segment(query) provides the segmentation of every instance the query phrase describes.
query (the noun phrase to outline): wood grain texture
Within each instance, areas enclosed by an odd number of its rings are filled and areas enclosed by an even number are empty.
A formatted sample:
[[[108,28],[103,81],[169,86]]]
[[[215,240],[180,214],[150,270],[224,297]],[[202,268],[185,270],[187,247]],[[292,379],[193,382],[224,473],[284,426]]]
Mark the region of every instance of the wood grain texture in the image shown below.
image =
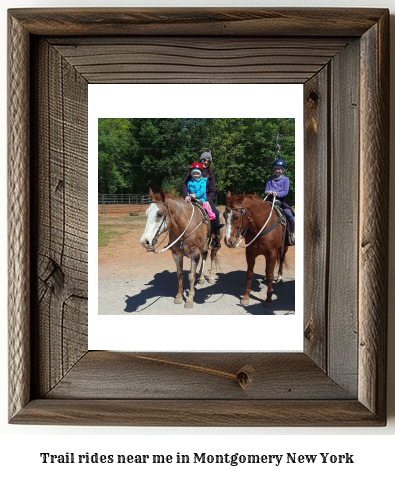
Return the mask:
[[[36,386],[35,394],[42,395],[55,385],[85,352],[87,348],[87,269],[88,265],[87,210],[88,154],[86,129],[87,119],[87,85],[85,80],[43,39],[36,46],[37,103],[35,109],[34,134],[37,139],[36,158],[36,168],[37,186],[35,190],[36,217],[35,226],[35,259],[38,273],[36,307],[36,330],[38,347],[35,352]]]
[[[27,67],[29,60],[29,35],[21,25],[12,18],[9,18],[8,26],[9,30],[8,55],[8,132],[9,136],[8,151],[8,229],[9,243],[8,266],[8,297],[9,315],[8,319],[9,341],[8,353],[9,359],[9,416],[11,417],[28,403],[30,396],[30,280],[30,213],[29,209],[30,179],[29,157],[30,152],[29,115],[29,76]]]
[[[274,8],[165,8],[160,9],[140,8],[77,8],[49,9],[13,9],[9,12],[27,29],[34,35],[63,35],[67,36],[80,35],[168,35],[175,36],[190,35],[208,36],[212,35],[219,36],[322,36],[334,37],[343,35],[359,36],[374,25],[383,13],[385,9],[315,8]]]
[[[305,279],[304,286],[309,296],[304,305],[304,350],[323,370],[327,370],[327,318],[328,298],[327,294],[329,231],[327,225],[330,204],[329,167],[330,142],[328,121],[330,108],[329,75],[330,66],[326,66],[305,84],[304,89],[304,204],[304,263]]]
[[[241,399],[245,400],[268,399],[290,400],[295,399],[350,399],[355,397],[336,384],[304,354],[290,353],[286,354],[278,353],[255,354],[249,353],[212,353],[132,353],[100,352],[90,351],[84,356],[56,387],[47,394],[45,398],[110,399],[193,399],[197,397],[204,399]],[[241,387],[238,379],[240,372],[246,370],[249,376],[249,387]]]
[[[77,425],[88,426],[96,425],[129,426],[166,426],[170,424],[180,427],[198,426],[203,427],[261,427],[265,426],[288,427],[306,427],[315,426],[330,427],[335,426],[340,427],[381,426],[386,423],[380,421],[356,400],[301,400],[277,400],[256,400],[252,401],[234,400],[70,400],[53,400],[32,400],[11,422],[16,424]]]
[[[389,153],[389,15],[387,14],[361,38],[361,110],[370,114],[361,116],[360,147],[361,152],[360,173],[361,188],[360,195],[359,266],[359,399],[367,408],[380,417],[385,416],[386,404],[385,400],[386,380],[386,321],[382,319],[388,315],[388,231],[389,226],[388,209],[382,205],[389,203],[389,181],[388,177]]]
[[[385,424],[387,262],[382,260],[388,249],[388,186],[386,174],[376,174],[388,165],[388,10],[379,9],[93,9],[26,9],[10,11],[9,165],[10,207],[10,422],[91,425],[313,426],[377,426]],[[102,82],[224,82],[233,83],[304,82],[306,163],[320,178],[314,186],[306,175],[309,190],[305,221],[308,255],[305,282],[305,354],[198,355],[194,354],[125,354],[87,351],[87,210],[80,205],[87,202],[87,83]],[[357,175],[348,204],[351,213],[343,215],[341,199],[335,197],[335,188],[345,185],[344,155]],[[349,264],[351,280],[336,282],[340,271],[344,276],[344,264]],[[367,191],[374,179],[374,207]],[[209,75],[199,72],[208,63]],[[284,72],[286,61],[293,64]]]
[[[331,113],[330,194],[329,226],[330,236],[328,267],[328,330],[329,334],[328,347],[328,372],[338,384],[353,393],[357,393],[357,363],[358,283],[358,275],[354,272],[358,269],[359,182],[358,184],[359,145],[359,41],[351,43],[335,57],[331,64]]]
[[[184,82],[220,83],[239,82],[304,83],[326,64],[343,48],[351,41],[346,38],[339,38],[328,43],[327,40],[318,38],[311,42],[281,38],[269,41],[264,41],[252,38],[211,38],[189,37],[185,38],[153,37],[120,37],[116,39],[93,38],[89,37],[64,40],[55,38],[50,40],[53,47],[90,83],[143,83]]]

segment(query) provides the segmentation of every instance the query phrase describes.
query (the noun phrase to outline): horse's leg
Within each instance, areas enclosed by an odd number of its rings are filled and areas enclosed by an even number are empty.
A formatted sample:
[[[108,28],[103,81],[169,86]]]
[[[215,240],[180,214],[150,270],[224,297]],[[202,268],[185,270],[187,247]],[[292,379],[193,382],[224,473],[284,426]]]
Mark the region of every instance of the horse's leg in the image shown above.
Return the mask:
[[[267,286],[268,288],[267,293],[267,297],[265,303],[266,306],[270,306],[272,302],[272,296],[273,292],[272,285],[274,277],[274,270],[277,258],[277,252],[276,250],[272,250],[266,257],[265,255],[266,261],[266,272]]]
[[[206,261],[207,259],[208,251],[202,253],[202,262],[199,275],[199,281],[198,279],[199,284],[204,284],[205,282],[204,273]]]
[[[175,262],[177,268],[178,286],[178,292],[175,298],[174,302],[175,304],[179,304],[183,303],[183,257],[182,255],[178,255],[173,252],[172,251],[172,255]]]
[[[283,254],[280,258],[279,268],[278,273],[277,279],[277,283],[283,282],[283,277],[282,279],[283,271],[283,267],[285,259],[285,256],[288,249],[288,246],[285,246],[284,249]]]
[[[253,273],[256,258],[255,254],[252,254],[250,250],[246,249],[247,271],[246,275],[247,277],[247,281],[245,290],[244,295],[241,300],[241,304],[244,305],[249,305],[249,299],[251,287],[251,283],[254,272]]]
[[[187,308],[192,308],[193,306],[194,297],[195,293],[194,284],[195,282],[197,265],[198,265],[200,257],[200,254],[193,254],[195,253],[191,254],[191,265],[189,275],[189,281],[190,285],[188,298],[184,306]]]
[[[216,273],[215,261],[218,250],[219,249],[211,249],[211,267],[210,271],[209,282],[210,284],[214,284],[215,282],[215,271]]]

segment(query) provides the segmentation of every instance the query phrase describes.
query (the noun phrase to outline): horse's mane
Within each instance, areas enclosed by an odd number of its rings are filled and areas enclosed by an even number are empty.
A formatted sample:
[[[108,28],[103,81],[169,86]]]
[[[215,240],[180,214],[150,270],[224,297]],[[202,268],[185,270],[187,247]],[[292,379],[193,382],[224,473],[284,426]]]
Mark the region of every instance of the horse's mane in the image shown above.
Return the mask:
[[[262,202],[264,202],[262,198],[255,193],[251,194],[244,194],[244,197],[253,201]],[[234,204],[241,201],[243,198],[243,194],[238,194],[233,196],[232,197],[232,204]]]
[[[166,194],[166,200],[170,200],[173,201],[178,204],[178,206],[184,209],[191,206],[188,205],[190,204],[186,202],[183,197],[176,196],[172,194],[170,192]]]
[[[185,202],[185,200],[181,197],[168,193],[167,195],[166,193],[166,199],[170,199],[177,202]]]
[[[252,200],[256,201],[263,202],[263,198],[259,196],[255,193],[251,194],[248,194],[244,196]]]
[[[180,199],[180,197],[176,195],[175,191],[173,190],[175,189],[170,189],[166,195],[167,198],[174,199]]]
[[[173,189],[170,189],[167,194],[163,193],[163,194],[166,199],[178,200],[183,199],[176,195]],[[157,193],[155,196],[155,200],[152,202],[157,202],[161,203],[162,201],[161,193]]]

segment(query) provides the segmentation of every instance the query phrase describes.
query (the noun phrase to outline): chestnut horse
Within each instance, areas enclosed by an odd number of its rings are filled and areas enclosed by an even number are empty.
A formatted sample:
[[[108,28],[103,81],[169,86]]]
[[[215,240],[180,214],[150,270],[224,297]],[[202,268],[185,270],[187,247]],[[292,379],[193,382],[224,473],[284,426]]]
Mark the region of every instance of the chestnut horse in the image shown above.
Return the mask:
[[[272,204],[255,195],[243,194],[233,196],[228,192],[226,198],[226,208],[224,214],[226,223],[225,244],[230,248],[238,247],[244,237],[245,241],[247,268],[247,281],[244,295],[240,304],[248,305],[255,262],[258,255],[264,255],[266,262],[265,278],[268,286],[266,304],[270,305],[272,301],[274,272],[275,264],[279,261],[279,268],[277,282],[282,281],[283,266],[288,247],[284,243],[284,227],[279,218],[276,211],[272,209]]]
[[[195,294],[194,285],[198,263],[202,254],[202,264],[198,283],[204,283],[204,268],[209,248],[209,241],[207,235],[207,226],[200,211],[191,203],[181,198],[166,196],[162,190],[155,195],[150,187],[149,191],[152,202],[146,212],[147,221],[144,232],[140,240],[141,245],[149,252],[159,253],[170,249],[177,268],[178,290],[174,303],[179,304],[183,303],[183,256],[190,258],[191,262],[189,276],[190,289],[185,307],[192,308]],[[213,284],[215,280],[215,260],[218,249],[211,248],[211,267],[209,283]],[[169,244],[161,250],[157,251],[166,238],[169,234]],[[165,233],[167,233],[160,243],[156,246],[159,237]]]

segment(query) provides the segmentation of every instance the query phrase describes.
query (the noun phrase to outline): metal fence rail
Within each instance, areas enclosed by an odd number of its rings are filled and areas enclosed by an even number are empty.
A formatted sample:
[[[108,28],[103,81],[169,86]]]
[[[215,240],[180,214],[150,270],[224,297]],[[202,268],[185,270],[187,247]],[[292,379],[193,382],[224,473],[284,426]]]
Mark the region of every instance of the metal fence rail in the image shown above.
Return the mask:
[[[98,204],[139,204],[137,205],[144,204],[150,204],[151,200],[150,195],[134,194],[98,194]]]
[[[101,205],[101,210],[99,210],[99,213],[104,214],[106,213],[106,205],[130,205],[140,211],[143,211],[143,206],[151,204],[151,199],[149,195],[135,194],[98,194],[98,202],[99,208]]]

